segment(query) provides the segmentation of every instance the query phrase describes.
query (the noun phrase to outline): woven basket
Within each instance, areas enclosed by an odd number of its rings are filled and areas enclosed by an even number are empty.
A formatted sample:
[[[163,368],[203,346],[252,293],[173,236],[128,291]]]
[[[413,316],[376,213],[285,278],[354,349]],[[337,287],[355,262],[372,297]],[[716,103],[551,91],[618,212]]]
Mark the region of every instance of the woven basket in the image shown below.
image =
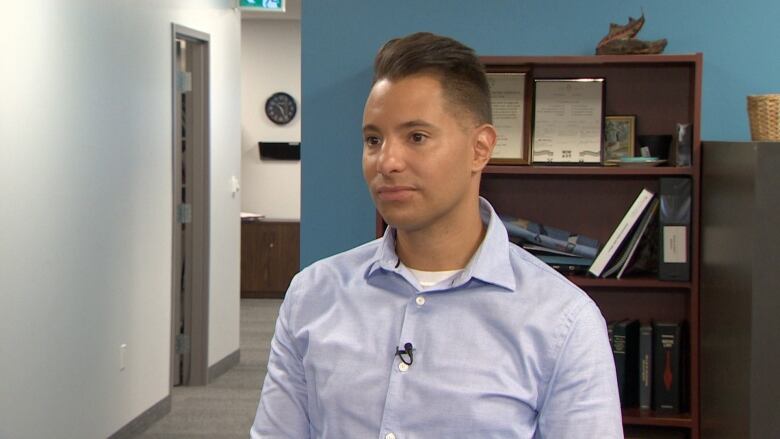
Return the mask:
[[[747,106],[750,124],[751,135],[752,141],[780,141],[780,94],[767,94],[765,95],[757,95],[747,96]]]

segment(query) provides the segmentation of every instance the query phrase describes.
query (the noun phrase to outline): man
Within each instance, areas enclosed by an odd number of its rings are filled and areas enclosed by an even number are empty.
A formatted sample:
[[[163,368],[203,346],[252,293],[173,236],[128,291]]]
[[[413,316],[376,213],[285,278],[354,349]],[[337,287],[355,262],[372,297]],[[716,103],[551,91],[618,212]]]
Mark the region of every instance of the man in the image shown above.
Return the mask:
[[[425,32],[389,41],[376,56],[374,82],[365,106],[363,125],[363,173],[372,198],[389,227],[381,239],[318,262],[303,270],[292,282],[279,315],[261,400],[251,434],[253,438],[382,438],[391,439],[455,437],[492,438],[622,438],[621,416],[613,361],[603,317],[588,296],[543,263],[508,241],[506,230],[487,201],[479,197],[480,175],[495,145],[496,133],[491,123],[489,92],[484,70],[472,50],[451,39]]]

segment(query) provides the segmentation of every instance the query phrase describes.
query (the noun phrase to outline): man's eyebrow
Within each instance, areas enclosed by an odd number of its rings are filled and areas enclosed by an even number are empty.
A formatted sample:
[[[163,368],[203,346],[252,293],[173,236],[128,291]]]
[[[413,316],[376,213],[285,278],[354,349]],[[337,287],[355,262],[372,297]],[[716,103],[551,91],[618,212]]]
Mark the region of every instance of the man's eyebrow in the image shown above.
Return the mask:
[[[395,127],[395,129],[400,130],[404,130],[414,128],[423,128],[434,129],[435,125],[420,119],[415,119],[403,123]],[[363,126],[363,132],[370,131],[379,131],[379,128],[375,125],[371,124],[367,124]]]
[[[372,131],[377,132],[375,131],[379,131],[378,127],[372,124],[367,124],[363,126],[363,132]]]
[[[415,119],[401,124],[397,127],[400,129],[421,128],[425,128],[432,129],[436,127],[432,124],[420,119]]]

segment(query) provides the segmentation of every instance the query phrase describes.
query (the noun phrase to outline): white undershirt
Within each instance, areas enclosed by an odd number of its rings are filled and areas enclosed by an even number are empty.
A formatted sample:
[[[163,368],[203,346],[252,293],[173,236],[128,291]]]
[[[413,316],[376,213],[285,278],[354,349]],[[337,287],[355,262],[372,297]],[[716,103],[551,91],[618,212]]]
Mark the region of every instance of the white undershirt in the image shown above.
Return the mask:
[[[454,276],[462,271],[462,269],[442,271],[425,271],[417,270],[406,267],[415,277],[422,288],[425,289],[433,286],[441,282]]]

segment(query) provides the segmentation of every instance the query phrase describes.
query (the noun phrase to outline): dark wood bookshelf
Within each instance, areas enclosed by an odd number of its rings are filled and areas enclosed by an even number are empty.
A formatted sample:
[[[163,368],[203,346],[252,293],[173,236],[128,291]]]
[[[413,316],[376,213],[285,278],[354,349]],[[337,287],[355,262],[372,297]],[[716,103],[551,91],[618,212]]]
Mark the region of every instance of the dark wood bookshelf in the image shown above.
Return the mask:
[[[492,203],[497,212],[592,237],[605,243],[639,192],[645,188],[658,193],[660,179],[666,177],[691,178],[693,205],[691,215],[690,248],[690,282],[661,281],[654,277],[598,278],[572,275],[568,278],[592,297],[608,321],[624,319],[687,321],[689,326],[689,383],[685,396],[691,407],[688,413],[674,415],[629,409],[623,411],[624,424],[657,428],[684,428],[692,439],[700,438],[699,374],[699,283],[701,144],[700,134],[702,54],[675,55],[580,56],[489,56],[481,58],[488,72],[527,72],[531,79],[576,78],[600,77],[605,79],[604,115],[636,115],[636,136],[644,134],[673,134],[675,123],[690,123],[692,127],[692,165],[687,167],[669,166],[670,162],[654,167],[623,167],[596,165],[551,165],[541,164],[521,165],[489,164],[483,172],[481,194]],[[533,106],[528,104],[528,118],[532,118]]]
[[[677,55],[565,56],[481,56],[488,72],[526,72],[532,78],[605,78],[604,115],[636,115],[636,134],[672,134],[676,123],[690,123],[692,127],[692,166],[622,167],[594,165],[523,165],[489,164],[483,172],[480,192],[499,213],[528,220],[592,237],[605,243],[635,198],[644,187],[658,194],[660,179],[666,177],[684,177],[692,180],[692,204],[690,231],[690,282],[661,281],[654,277],[596,278],[585,276],[569,276],[570,280],[584,290],[598,305],[607,321],[624,319],[688,321],[688,386],[685,390],[690,411],[679,415],[629,409],[623,409],[623,425],[657,428],[684,429],[690,439],[700,439],[699,354],[699,303],[701,152],[701,85],[703,56],[698,53]],[[381,236],[386,225],[377,214],[376,227],[377,236]]]

